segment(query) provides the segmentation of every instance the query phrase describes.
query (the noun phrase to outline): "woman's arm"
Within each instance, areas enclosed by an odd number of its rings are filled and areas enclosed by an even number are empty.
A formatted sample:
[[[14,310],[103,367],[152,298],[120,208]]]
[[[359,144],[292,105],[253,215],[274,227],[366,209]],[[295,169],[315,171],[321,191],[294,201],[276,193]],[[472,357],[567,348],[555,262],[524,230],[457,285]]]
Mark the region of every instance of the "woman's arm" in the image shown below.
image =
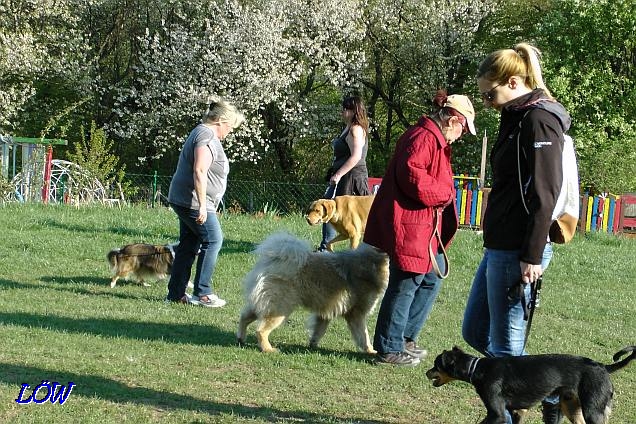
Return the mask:
[[[199,205],[199,214],[196,220],[197,224],[203,224],[207,219],[207,202],[206,198],[207,180],[207,174],[212,161],[212,154],[209,146],[205,145],[194,148],[194,170],[193,175],[195,192]]]
[[[525,198],[528,203],[529,215],[526,232],[520,257],[521,261],[538,266],[541,262],[543,253],[552,219],[552,215],[560,190],[563,178],[562,173],[562,159],[563,131],[559,121],[552,113],[539,109],[530,112],[522,125],[521,141],[528,155],[528,166],[532,180]]]
[[[366,135],[364,129],[359,125],[352,125],[346,139],[348,145],[351,152],[351,156],[347,160],[332,176],[330,180],[330,184],[334,185],[338,183],[340,179],[356,165],[362,158],[363,149],[366,142]]]

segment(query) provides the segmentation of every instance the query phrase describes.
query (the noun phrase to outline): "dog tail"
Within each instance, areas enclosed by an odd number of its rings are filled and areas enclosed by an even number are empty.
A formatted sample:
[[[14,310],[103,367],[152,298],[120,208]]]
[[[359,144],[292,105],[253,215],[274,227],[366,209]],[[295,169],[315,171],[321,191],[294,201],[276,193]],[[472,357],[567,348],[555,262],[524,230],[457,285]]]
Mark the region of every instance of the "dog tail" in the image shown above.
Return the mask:
[[[284,269],[296,270],[304,266],[312,251],[310,244],[306,241],[298,238],[291,234],[283,232],[278,232],[269,236],[261,243],[256,247],[255,252],[261,261],[286,263]]]
[[[120,249],[113,249],[107,253],[107,260],[110,266],[112,272],[117,267],[118,255],[120,253]]]
[[[626,366],[630,362],[636,358],[636,345],[632,345],[624,348],[614,354],[613,358],[614,362],[613,364],[605,365],[606,370],[610,373],[612,373]],[[619,361],[620,358],[631,351],[631,354]]]

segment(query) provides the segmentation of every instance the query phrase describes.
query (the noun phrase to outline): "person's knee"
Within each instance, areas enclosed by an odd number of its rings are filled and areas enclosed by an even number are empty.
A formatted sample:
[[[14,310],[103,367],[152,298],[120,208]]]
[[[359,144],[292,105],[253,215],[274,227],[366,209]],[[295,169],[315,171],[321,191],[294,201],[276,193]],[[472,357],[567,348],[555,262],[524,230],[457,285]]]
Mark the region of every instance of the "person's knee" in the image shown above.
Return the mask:
[[[480,352],[484,351],[486,347],[485,344],[485,340],[479,340],[478,333],[475,328],[471,325],[465,321],[462,325],[461,334],[462,332],[462,337],[466,343],[474,349]]]
[[[463,325],[461,334],[464,341],[472,347],[475,348],[476,344],[477,344],[472,332],[466,327],[468,326]]]

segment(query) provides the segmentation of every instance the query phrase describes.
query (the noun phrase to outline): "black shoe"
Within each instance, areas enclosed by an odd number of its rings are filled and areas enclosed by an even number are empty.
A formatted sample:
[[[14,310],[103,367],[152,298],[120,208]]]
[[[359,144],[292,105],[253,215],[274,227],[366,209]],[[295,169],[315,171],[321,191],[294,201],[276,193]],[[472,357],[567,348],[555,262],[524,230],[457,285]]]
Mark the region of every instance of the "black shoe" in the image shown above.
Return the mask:
[[[542,408],[543,422],[546,424],[561,424],[564,418],[561,409],[560,404],[555,404],[547,402],[542,402]]]
[[[427,350],[420,347],[416,345],[417,344],[413,341],[405,341],[404,352],[405,352],[414,357],[420,359],[424,358],[427,354]]]
[[[396,353],[377,354],[376,359],[376,364],[381,365],[409,366],[417,366],[420,362],[419,358],[412,356],[405,352],[398,352]]]
[[[185,294],[182,298],[178,299],[169,299],[167,296],[164,300],[165,304],[190,304],[191,298],[188,294]]]

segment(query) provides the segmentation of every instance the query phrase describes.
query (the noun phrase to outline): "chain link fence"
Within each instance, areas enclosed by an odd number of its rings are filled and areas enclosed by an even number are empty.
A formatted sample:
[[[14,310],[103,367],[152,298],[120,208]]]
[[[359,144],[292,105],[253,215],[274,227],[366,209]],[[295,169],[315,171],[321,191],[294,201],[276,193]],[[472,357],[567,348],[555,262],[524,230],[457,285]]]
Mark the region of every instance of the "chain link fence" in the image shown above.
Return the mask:
[[[276,214],[288,214],[301,213],[305,211],[310,202],[322,197],[326,188],[325,184],[290,183],[280,182],[252,181],[229,179],[227,185],[227,189],[223,199],[222,210],[234,213],[253,213],[260,212]],[[126,174],[123,182],[126,187],[126,201],[130,203],[145,203],[152,207],[159,205],[167,205],[167,198],[171,177],[160,175],[156,174]]]

